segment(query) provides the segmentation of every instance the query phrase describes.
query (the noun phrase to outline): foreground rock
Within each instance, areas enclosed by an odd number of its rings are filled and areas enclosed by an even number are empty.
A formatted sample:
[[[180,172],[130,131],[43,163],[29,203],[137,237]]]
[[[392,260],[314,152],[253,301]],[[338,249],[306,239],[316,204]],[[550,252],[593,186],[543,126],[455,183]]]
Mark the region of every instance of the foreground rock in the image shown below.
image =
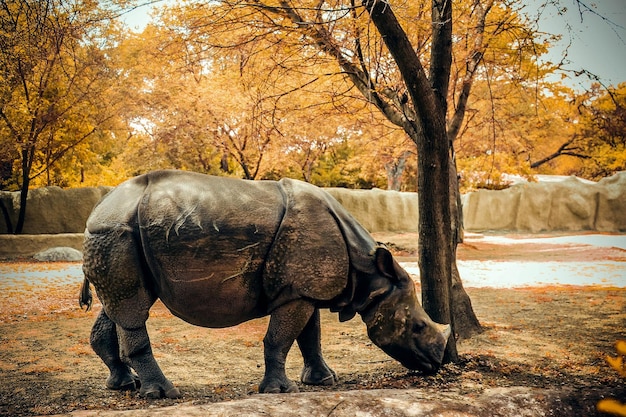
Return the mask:
[[[313,392],[296,394],[260,395],[247,399],[229,402],[198,405],[187,403],[169,407],[119,411],[102,410],[77,411],[64,416],[84,417],[130,416],[134,417],[155,416],[247,416],[251,417],[262,416],[315,416],[352,417],[357,416],[380,417],[429,416],[488,417],[499,416],[503,417],[542,416],[569,416],[594,415],[594,409],[582,409],[576,399],[577,395],[571,390],[566,389],[554,390],[520,387],[486,389],[481,394],[466,394],[438,392],[428,392],[424,390],[384,390],[329,392]]]

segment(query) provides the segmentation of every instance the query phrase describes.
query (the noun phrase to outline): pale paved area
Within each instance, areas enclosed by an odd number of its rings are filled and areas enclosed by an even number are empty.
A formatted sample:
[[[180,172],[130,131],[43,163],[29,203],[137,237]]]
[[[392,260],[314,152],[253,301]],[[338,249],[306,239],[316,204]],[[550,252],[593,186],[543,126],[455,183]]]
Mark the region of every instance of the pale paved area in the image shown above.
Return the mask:
[[[562,399],[570,397],[573,393],[568,390],[546,390],[521,387],[488,389],[479,394],[475,393],[469,394],[427,392],[423,390],[379,390],[336,392],[313,392],[297,394],[263,395],[256,395],[249,399],[220,403],[197,405],[186,403],[170,407],[117,411],[108,410],[78,411],[63,416],[76,417],[135,417],[172,416],[176,417],[213,416],[222,416],[259,417],[264,416],[283,417],[290,416],[377,417],[434,416],[457,417],[509,416],[513,417],[554,415],[563,416],[578,416],[584,410],[576,410]]]

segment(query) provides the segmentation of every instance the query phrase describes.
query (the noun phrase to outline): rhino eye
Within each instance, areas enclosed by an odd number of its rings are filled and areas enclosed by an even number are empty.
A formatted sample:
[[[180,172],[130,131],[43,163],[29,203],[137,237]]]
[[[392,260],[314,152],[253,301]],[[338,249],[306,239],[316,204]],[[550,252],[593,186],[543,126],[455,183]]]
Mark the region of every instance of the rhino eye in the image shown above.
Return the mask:
[[[412,327],[412,332],[414,333],[418,333],[422,332],[425,327],[426,327],[426,323],[424,321],[420,320],[419,320],[415,322]]]

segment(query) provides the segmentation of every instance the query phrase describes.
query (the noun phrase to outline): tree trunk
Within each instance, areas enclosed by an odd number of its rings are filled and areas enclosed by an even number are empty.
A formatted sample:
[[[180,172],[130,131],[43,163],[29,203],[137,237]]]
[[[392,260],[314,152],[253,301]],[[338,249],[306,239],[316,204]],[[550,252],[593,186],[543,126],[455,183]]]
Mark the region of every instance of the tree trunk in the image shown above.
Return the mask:
[[[20,205],[18,217],[14,233],[17,234],[21,234],[24,226],[27,204],[27,200],[30,183],[30,173],[35,151],[34,145],[22,150],[22,183],[20,193]]]
[[[452,265],[449,175],[449,150],[445,120],[445,112],[441,105],[440,96],[434,92],[422,65],[406,35],[396,18],[389,4],[379,0],[365,0],[364,5],[398,66],[409,92],[417,118],[415,131],[419,132],[414,139],[418,148],[419,231],[419,248],[418,252],[422,289],[422,301],[424,309],[434,321],[445,324],[450,323],[456,333],[450,307],[450,297]],[[446,361],[458,361],[455,337],[450,337],[446,352]]]
[[[441,159],[440,141],[432,141],[422,140],[418,146],[420,157],[418,161],[419,219],[419,262],[422,290],[422,301],[424,309],[434,321],[445,324],[450,323],[452,327],[454,336],[458,333],[457,324],[454,319],[451,308],[452,268],[454,264],[451,249],[451,236],[449,194],[449,183],[441,178],[447,178],[448,166],[447,146],[446,145],[445,157]],[[458,356],[455,337],[451,337],[446,350],[446,361],[458,361]]]
[[[10,215],[8,209],[5,205],[3,200],[0,200],[0,210],[2,211],[3,217],[5,221],[8,235],[9,234],[13,234],[13,227]]]
[[[23,228],[25,222],[25,218],[27,202],[29,182],[28,180],[22,187],[20,191],[20,206],[18,216],[18,218],[14,232],[16,234],[22,234]]]
[[[385,168],[387,176],[387,190],[400,191],[401,185],[401,181],[402,177],[406,164],[407,160],[411,154],[410,152],[406,151],[396,160],[393,160],[385,164]]]
[[[454,152],[452,152],[450,167],[450,197],[452,238],[450,243],[452,248],[451,293],[451,301],[452,315],[455,325],[455,335],[461,338],[468,338],[483,331],[482,327],[472,308],[471,300],[464,289],[457,266],[456,259],[457,244],[463,242],[463,222],[461,198],[458,183],[458,179],[455,161]]]

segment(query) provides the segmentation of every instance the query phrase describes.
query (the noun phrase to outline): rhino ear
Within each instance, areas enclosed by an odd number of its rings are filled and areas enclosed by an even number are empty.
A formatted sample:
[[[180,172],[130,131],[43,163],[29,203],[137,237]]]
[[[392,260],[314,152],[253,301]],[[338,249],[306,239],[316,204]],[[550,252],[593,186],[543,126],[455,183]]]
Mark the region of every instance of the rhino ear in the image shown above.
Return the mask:
[[[383,246],[377,246],[375,253],[375,264],[378,271],[386,278],[397,286],[402,287],[413,284],[413,282],[409,276],[395,260],[389,250]]]
[[[397,276],[396,271],[394,265],[394,261],[392,256],[388,249],[382,246],[378,246],[375,251],[374,257],[376,266],[378,271],[388,278],[395,280],[397,280]]]

